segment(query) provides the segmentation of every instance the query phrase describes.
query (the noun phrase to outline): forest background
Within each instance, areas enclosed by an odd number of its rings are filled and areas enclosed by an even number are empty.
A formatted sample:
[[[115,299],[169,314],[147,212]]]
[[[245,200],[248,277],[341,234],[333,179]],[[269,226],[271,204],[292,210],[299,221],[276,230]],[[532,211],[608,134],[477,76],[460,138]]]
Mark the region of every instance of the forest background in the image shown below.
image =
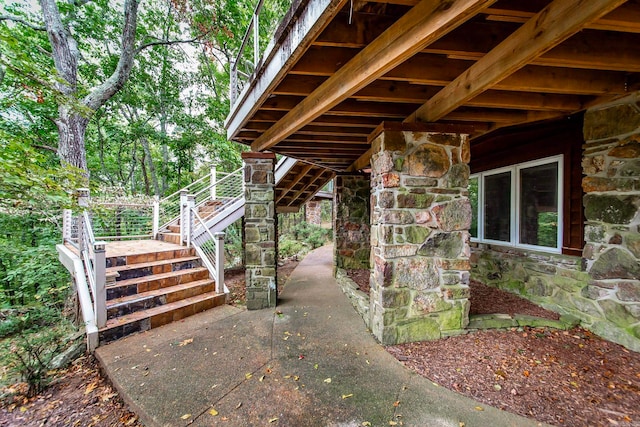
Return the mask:
[[[61,212],[74,204],[74,190],[89,186],[93,198],[135,200],[168,195],[209,171],[211,164],[228,173],[240,166],[241,146],[226,140],[223,122],[229,111],[230,64],[237,54],[255,8],[256,0],[60,0],[0,0],[0,367],[0,384],[15,380],[14,373],[28,369],[34,355],[50,359],[60,348],[50,350],[52,342],[64,347],[64,339],[73,329],[63,315],[70,288],[70,275],[58,261],[55,245],[61,242]],[[265,47],[290,2],[286,0],[265,0],[260,17],[260,48]],[[237,227],[228,233],[230,239],[238,239]],[[252,45],[245,51],[245,58],[253,58]]]

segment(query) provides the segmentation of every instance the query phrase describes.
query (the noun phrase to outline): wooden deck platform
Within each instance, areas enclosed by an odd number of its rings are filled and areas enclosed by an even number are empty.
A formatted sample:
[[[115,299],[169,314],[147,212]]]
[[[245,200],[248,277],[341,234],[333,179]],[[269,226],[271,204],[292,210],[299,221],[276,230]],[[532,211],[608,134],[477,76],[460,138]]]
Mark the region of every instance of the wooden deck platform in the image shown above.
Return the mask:
[[[136,255],[152,252],[157,252],[175,250],[180,249],[185,247],[179,245],[157,240],[149,240],[136,240],[116,241],[108,242],[106,246],[106,257],[108,258],[112,257]]]

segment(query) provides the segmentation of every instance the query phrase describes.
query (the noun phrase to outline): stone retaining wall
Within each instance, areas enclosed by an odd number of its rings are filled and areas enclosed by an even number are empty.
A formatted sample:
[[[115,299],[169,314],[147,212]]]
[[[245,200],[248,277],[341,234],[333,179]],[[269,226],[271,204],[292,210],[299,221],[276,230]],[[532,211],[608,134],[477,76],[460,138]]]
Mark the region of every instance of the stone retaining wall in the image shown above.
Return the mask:
[[[370,318],[369,314],[370,304],[370,300],[369,295],[361,291],[356,283],[349,277],[344,269],[336,269],[336,278],[337,282],[354,307],[356,311],[363,319],[368,328],[370,325]]]

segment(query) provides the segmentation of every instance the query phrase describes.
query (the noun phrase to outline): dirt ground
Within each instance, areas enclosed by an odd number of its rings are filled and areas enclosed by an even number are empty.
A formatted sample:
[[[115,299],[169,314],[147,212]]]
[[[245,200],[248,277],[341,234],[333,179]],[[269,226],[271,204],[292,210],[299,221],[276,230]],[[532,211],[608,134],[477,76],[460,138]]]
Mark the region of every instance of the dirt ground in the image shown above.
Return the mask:
[[[557,426],[640,426],[640,354],[604,340],[581,328],[563,331],[540,328],[515,328],[507,331],[485,331],[429,342],[391,346],[386,349],[405,365],[439,385],[461,393],[486,404]],[[31,399],[25,398],[26,386],[19,384],[0,391],[1,395],[11,394],[0,402],[0,426],[76,425],[81,426],[139,426],[136,416],[127,410],[113,389],[100,375],[95,361],[86,357],[78,360],[68,369],[57,373],[55,382],[42,394]],[[471,286],[472,313],[517,313],[553,318],[558,316],[513,295],[474,282]],[[244,304],[244,269],[227,272],[226,281],[231,293],[231,304]],[[278,267],[279,289],[297,264],[293,262]],[[356,273],[351,276],[368,287],[368,273]]]
[[[21,426],[28,427],[51,426],[129,426],[134,427],[143,426],[138,421],[137,416],[128,410],[115,391],[101,375],[96,360],[92,357],[80,357],[67,369],[53,373],[53,382],[43,393],[32,398],[25,397],[27,386],[23,382],[0,391],[2,395],[8,394],[0,403],[0,426]]]

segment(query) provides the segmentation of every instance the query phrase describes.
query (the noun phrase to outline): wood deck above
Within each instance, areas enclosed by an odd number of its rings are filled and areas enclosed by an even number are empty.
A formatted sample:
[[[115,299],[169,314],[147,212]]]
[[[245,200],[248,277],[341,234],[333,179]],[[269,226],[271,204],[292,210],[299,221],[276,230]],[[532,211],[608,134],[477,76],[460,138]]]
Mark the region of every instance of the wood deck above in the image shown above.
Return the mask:
[[[361,169],[368,164],[369,134],[384,121],[419,125],[421,129],[467,133],[476,136],[498,129],[519,124],[564,117],[640,89],[640,0],[449,0],[377,0],[373,1],[303,0],[294,3],[263,62],[231,110],[226,125],[230,139],[249,145],[256,151],[270,150],[338,172]]]

